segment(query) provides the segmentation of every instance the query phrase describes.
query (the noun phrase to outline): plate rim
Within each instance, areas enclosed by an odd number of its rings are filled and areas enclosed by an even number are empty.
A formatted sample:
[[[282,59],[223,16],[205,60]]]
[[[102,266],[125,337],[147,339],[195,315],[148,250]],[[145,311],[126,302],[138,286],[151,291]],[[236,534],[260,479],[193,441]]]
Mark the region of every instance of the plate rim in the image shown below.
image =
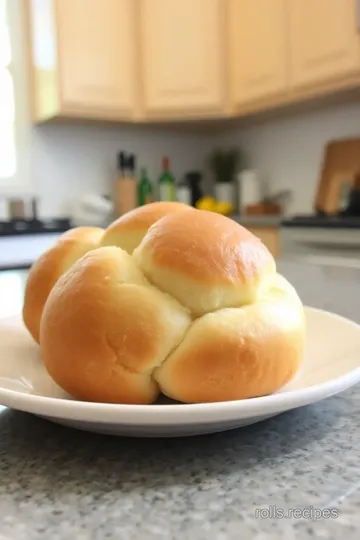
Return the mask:
[[[113,423],[125,425],[169,425],[180,424],[211,423],[260,416],[273,413],[275,414],[303,406],[336,394],[351,387],[360,382],[360,360],[359,366],[344,374],[339,377],[307,387],[249,399],[218,402],[186,404],[161,404],[157,405],[119,404],[89,402],[30,394],[0,387],[0,404],[7,407],[38,415],[62,419],[70,419],[76,421],[104,423]],[[332,312],[309,306],[303,306],[306,312],[316,312],[326,317],[335,318],[360,332],[360,325],[352,320]],[[20,314],[13,316],[0,318],[0,329],[7,321],[19,319]]]

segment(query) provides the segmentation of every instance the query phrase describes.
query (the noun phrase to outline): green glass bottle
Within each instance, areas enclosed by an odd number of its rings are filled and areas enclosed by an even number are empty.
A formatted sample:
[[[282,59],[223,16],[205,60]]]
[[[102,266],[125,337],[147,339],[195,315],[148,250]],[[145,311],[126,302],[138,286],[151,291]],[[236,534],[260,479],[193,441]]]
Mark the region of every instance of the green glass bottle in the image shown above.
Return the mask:
[[[162,163],[162,167],[163,169],[159,179],[159,191],[160,201],[176,201],[175,186],[175,179],[173,175],[170,170],[168,157],[164,157]]]
[[[149,203],[153,201],[152,192],[152,185],[147,174],[147,170],[143,167],[141,170],[140,178],[138,182],[138,205],[141,206]]]

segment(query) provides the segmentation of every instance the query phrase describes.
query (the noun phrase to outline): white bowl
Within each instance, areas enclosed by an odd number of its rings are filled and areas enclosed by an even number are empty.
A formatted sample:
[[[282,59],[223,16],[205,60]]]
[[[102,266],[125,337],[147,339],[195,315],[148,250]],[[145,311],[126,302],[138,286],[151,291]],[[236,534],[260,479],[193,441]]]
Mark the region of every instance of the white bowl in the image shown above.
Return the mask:
[[[145,437],[172,437],[224,431],[254,423],[294,408],[313,403],[345,390],[360,381],[360,326],[337,315],[312,308],[305,308],[307,321],[307,344],[303,364],[296,377],[278,393],[263,397],[229,402],[202,404],[178,404],[170,401],[152,405],[119,405],[82,402],[71,399],[51,380],[42,364],[38,347],[25,330],[20,316],[0,320],[0,404],[37,415],[58,423],[83,430],[116,435],[127,435]]]

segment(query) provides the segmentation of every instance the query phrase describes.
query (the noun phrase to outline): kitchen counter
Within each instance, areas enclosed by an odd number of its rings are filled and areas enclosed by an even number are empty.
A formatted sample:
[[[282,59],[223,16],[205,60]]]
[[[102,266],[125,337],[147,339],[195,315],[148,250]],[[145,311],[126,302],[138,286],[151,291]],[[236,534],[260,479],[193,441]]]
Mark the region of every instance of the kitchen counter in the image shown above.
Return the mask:
[[[232,219],[249,230],[260,239],[272,254],[275,259],[279,259],[281,256],[280,234],[281,216],[267,215],[251,215],[239,216],[233,215]]]
[[[238,223],[239,223],[245,227],[274,228],[279,228],[281,225],[284,216],[274,215],[234,215],[230,217]]]
[[[3,408],[0,417],[0,540],[80,540],[113,538],[117,540],[173,539],[198,540],[336,539],[358,540],[360,521],[360,385],[342,394],[310,406],[291,411],[258,424],[219,434],[179,439],[145,439],[115,438],[71,430],[31,416]],[[282,262],[278,266],[297,288],[305,303],[337,312],[359,322],[360,271],[352,268],[324,267]],[[19,310],[25,276],[23,272],[0,273],[1,315]],[[338,510],[338,517],[312,521],[304,517],[288,519],[260,518],[256,512],[286,512],[290,509],[311,508],[318,510],[328,507]]]

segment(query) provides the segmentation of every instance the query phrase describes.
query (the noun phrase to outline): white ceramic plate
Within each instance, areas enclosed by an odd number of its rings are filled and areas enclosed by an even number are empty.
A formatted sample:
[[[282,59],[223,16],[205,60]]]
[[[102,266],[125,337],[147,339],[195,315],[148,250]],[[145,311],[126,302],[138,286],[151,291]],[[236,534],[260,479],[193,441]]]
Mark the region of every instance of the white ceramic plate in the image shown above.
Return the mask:
[[[222,431],[254,423],[294,408],[316,402],[346,389],[360,381],[360,326],[339,316],[312,308],[306,308],[307,328],[307,345],[303,366],[294,380],[279,392],[269,396],[239,401],[204,404],[181,404],[166,402],[154,405],[117,405],[80,402],[71,399],[50,379],[41,362],[38,346],[34,344],[23,326],[20,316],[0,320],[0,404],[37,415],[67,426],[101,433],[147,437],[152,436],[183,436]]]

